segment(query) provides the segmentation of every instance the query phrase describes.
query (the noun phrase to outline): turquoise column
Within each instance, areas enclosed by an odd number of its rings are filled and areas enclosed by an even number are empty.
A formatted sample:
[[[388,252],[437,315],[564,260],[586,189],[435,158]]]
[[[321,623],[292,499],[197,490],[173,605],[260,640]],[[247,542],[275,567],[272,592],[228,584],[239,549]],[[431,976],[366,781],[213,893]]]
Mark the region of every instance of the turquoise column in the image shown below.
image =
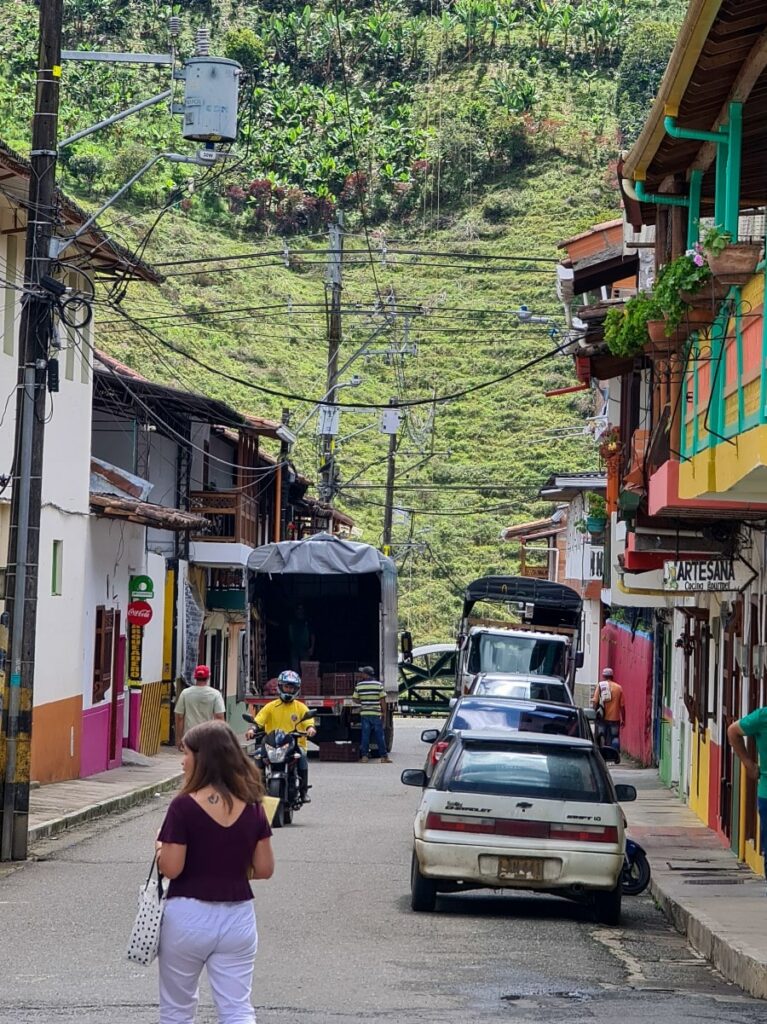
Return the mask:
[[[727,180],[728,148],[726,143],[729,132],[728,126],[724,126],[719,129],[723,141],[717,146],[715,170],[715,199],[714,218],[716,227],[722,229],[725,222]]]
[[[729,106],[729,143],[727,149],[726,180],[726,192],[724,216],[724,230],[730,233],[732,241],[737,241],[739,216],[741,166],[742,160],[742,103],[732,102]]]
[[[689,187],[689,200],[687,234],[687,248],[692,249],[699,240],[700,216],[700,206],[703,174],[702,170],[696,169],[691,172]]]

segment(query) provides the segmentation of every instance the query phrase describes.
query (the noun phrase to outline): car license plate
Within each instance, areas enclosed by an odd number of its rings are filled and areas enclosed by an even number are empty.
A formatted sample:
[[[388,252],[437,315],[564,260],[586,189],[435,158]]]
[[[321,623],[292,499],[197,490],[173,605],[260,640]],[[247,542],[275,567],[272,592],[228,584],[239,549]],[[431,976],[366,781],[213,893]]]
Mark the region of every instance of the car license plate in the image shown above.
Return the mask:
[[[540,858],[499,857],[498,862],[498,877],[504,879],[510,879],[528,881],[539,881],[544,879],[544,860]]]

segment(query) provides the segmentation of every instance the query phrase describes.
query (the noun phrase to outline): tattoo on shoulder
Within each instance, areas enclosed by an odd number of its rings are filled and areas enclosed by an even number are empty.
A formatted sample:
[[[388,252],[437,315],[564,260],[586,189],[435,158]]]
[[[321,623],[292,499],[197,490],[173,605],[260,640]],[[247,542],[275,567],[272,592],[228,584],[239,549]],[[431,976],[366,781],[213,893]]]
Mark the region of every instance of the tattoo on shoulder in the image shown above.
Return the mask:
[[[221,802],[221,798],[218,793],[213,793],[207,796],[207,800],[210,804],[215,805]]]

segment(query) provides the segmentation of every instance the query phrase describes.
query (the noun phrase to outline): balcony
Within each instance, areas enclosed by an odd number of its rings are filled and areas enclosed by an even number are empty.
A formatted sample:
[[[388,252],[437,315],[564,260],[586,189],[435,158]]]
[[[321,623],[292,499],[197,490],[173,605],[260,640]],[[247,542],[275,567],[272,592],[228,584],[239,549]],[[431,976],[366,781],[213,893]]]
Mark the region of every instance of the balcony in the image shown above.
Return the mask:
[[[192,535],[192,541],[218,541],[246,545],[252,548],[257,545],[258,531],[258,502],[240,489],[226,491],[198,491],[190,492],[190,510],[204,517],[208,524],[208,530],[203,534]]]

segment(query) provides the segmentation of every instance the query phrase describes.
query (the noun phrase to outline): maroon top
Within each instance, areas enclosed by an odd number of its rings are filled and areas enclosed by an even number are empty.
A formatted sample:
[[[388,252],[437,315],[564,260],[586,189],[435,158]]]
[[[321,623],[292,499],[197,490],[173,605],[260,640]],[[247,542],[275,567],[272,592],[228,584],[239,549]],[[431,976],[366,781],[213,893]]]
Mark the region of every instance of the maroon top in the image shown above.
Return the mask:
[[[238,902],[252,899],[252,893],[247,877],[257,842],[273,835],[261,804],[246,805],[234,823],[227,827],[219,824],[189,795],[179,795],[171,802],[158,837],[163,842],[187,846],[184,868],[178,877],[170,881],[167,898],[186,897],[208,902]]]

